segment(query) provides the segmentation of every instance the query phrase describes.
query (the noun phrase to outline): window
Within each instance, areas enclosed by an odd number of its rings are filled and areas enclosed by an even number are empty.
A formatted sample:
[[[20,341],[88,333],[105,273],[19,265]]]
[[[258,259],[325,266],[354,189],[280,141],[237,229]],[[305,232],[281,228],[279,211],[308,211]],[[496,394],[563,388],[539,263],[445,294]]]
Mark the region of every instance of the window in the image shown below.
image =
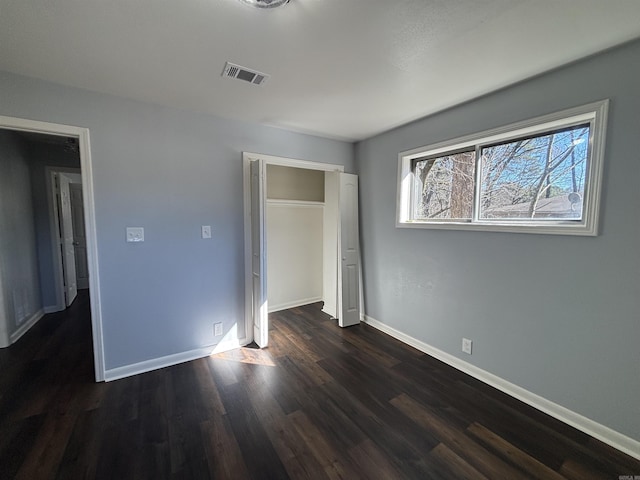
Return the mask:
[[[468,229],[574,235],[597,235],[597,225],[605,126],[608,101],[602,101],[494,130],[401,153],[399,157],[399,186],[397,227]]]

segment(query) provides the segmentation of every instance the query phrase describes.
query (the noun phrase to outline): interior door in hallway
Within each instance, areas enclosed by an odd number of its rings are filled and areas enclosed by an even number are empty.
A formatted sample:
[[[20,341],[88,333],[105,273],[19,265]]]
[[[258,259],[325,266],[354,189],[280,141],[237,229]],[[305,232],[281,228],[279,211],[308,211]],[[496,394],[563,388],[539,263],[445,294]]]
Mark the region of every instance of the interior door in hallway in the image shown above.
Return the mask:
[[[78,289],[84,289],[89,288],[89,279],[87,259],[86,240],[83,199],[82,185],[77,183],[70,184],[71,211],[72,215],[73,239],[75,254],[76,280]]]
[[[71,195],[70,191],[71,179],[63,174],[59,174],[58,178],[59,194],[59,215],[61,238],[61,247],[63,262],[65,290],[65,305],[70,307],[77,295],[76,265],[72,214],[71,209]]]

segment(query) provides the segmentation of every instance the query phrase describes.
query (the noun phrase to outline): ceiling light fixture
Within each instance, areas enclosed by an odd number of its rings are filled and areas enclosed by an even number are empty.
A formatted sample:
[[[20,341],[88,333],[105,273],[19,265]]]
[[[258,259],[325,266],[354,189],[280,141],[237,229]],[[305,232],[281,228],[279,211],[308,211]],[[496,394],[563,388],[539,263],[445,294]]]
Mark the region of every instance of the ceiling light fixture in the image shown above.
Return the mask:
[[[289,3],[290,0],[240,0],[249,5],[259,8],[275,8],[283,6]]]

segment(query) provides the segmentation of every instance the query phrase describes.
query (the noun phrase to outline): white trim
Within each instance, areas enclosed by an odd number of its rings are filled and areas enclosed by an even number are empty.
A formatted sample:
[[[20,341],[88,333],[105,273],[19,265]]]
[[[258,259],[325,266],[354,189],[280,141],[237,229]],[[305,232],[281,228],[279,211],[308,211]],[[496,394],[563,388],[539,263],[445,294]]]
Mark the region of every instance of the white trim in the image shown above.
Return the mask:
[[[489,231],[523,233],[598,236],[598,223],[604,161],[606,129],[609,100],[595,102],[493,129],[401,152],[398,155],[398,170],[396,204],[396,228],[416,228]],[[431,156],[525,136],[535,135],[565,126],[576,125],[585,122],[591,123],[589,158],[587,162],[587,181],[584,194],[583,210],[584,214],[582,220],[562,220],[539,222],[523,220],[513,221],[505,219],[483,220],[476,217],[472,221],[430,220],[412,220],[413,174],[411,164],[414,159],[426,156]],[[475,201],[478,201],[478,185],[476,181]],[[476,174],[481,175],[478,168]]]
[[[98,253],[97,230],[95,214],[95,204],[91,155],[88,129],[82,129],[79,140],[80,147],[83,191],[87,253],[92,324],[96,381],[104,381],[105,369],[101,306],[101,295],[98,259]]]
[[[112,381],[140,374],[159,369],[173,366],[182,363],[206,357],[216,353],[220,353],[244,346],[249,343],[244,339],[236,339],[234,340],[223,340],[214,347],[201,348],[179,353],[169,355],[115,368],[109,369],[105,371],[105,381]]]
[[[317,297],[313,297],[304,299],[301,299],[276,305],[269,304],[269,309],[267,310],[271,313],[288,309],[298,307],[315,303],[322,301],[322,295]]]
[[[373,327],[485,383],[563,422],[629,455],[640,460],[640,442],[551,401],[469,363],[393,328],[365,314],[364,321]]]
[[[87,128],[44,122],[12,117],[0,116],[0,128],[13,130],[26,131],[53,135],[73,137],[78,139],[83,188],[83,195],[87,241],[87,256],[89,273],[90,297],[95,377],[97,381],[103,381],[105,377],[105,366],[101,306],[101,295],[99,279],[97,234],[95,215],[95,207],[92,166],[89,132]]]
[[[255,160],[259,159],[264,160],[266,165],[275,165],[292,167],[310,170],[331,171],[335,171],[344,172],[344,166],[336,164],[322,163],[304,160],[255,153],[247,152],[243,152],[243,159]]]
[[[244,231],[244,241],[245,245],[244,252],[244,260],[245,270],[244,274],[245,284],[245,334],[251,342],[253,339],[253,329],[252,308],[253,293],[251,264],[252,250],[251,227],[251,184],[250,161],[247,154],[243,153],[243,209]]]
[[[325,304],[322,308],[321,311],[331,317],[331,319],[336,319],[337,317],[334,313],[325,307],[326,304],[326,302],[324,302]],[[362,322],[363,320],[363,316],[361,314],[360,318]]]
[[[324,207],[324,202],[314,201],[295,200],[273,199],[267,199],[266,201],[267,205],[275,206],[298,207]]]
[[[13,344],[17,341],[33,326],[44,316],[44,310],[40,309],[32,315],[29,319],[22,323],[18,329],[10,335],[10,344]]]
[[[244,233],[245,247],[244,251],[245,265],[245,332],[247,332],[247,339],[250,343],[253,339],[252,298],[251,247],[251,187],[250,162],[256,160],[263,160],[266,165],[276,165],[315,170],[334,172],[344,172],[344,166],[336,164],[323,163],[248,152],[242,152],[243,166],[243,203]]]

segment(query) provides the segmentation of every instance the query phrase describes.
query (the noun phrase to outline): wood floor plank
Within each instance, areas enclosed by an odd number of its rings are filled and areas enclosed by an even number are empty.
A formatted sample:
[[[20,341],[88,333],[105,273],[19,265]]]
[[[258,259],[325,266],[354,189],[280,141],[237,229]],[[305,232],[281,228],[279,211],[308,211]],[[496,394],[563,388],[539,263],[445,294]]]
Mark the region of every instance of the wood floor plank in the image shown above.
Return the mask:
[[[48,405],[52,398],[62,387],[59,378],[52,382],[48,381],[52,372],[57,372],[57,370],[53,370],[46,360],[36,360],[34,365],[37,370],[37,374],[32,370],[28,373],[29,378],[22,382],[22,386],[14,399],[10,421],[23,419],[35,415],[39,415],[45,413]]]
[[[140,438],[137,434],[140,430],[139,420],[127,420],[115,423],[106,429],[102,443],[103,447],[100,452],[98,468],[96,470],[98,479],[103,480],[116,478],[121,479],[135,479],[139,472],[137,464],[141,448]],[[160,478],[168,478],[168,471],[158,468]]]
[[[366,434],[363,430],[362,426],[366,419],[370,419],[373,415],[361,404],[355,404],[346,398],[344,388],[335,384],[326,384],[320,387],[316,387],[308,391],[308,399],[302,410],[322,431],[324,437],[330,438],[333,444],[341,450],[346,450],[360,443],[366,438]]]
[[[169,455],[172,475],[181,475],[185,478],[192,478],[207,477],[209,470],[207,458],[199,434],[201,423],[206,420],[207,409],[201,396],[195,373],[191,365],[181,364],[172,369],[168,381],[168,398],[166,410],[166,424],[168,428],[168,435]]]
[[[320,353],[315,351],[313,344],[309,341],[311,337],[308,333],[306,336],[302,336],[299,329],[295,330],[291,328],[290,323],[282,321],[276,324],[273,330],[285,336],[287,343],[294,347],[301,352],[304,357],[308,358],[311,362],[316,362],[325,357]],[[293,349],[289,348],[288,347],[286,355]]]
[[[585,458],[589,458],[602,464],[605,471],[635,471],[638,467],[638,461],[627,455],[620,455],[620,452],[614,448],[592,437],[590,437],[584,447],[570,454],[568,458],[579,457],[582,462]],[[597,455],[592,454],[597,451]]]
[[[241,363],[236,361],[219,358],[209,357],[209,369],[216,383],[221,386],[233,385],[239,382],[239,376],[241,373]]]
[[[207,419],[215,418],[227,414],[218,390],[211,374],[208,359],[201,359],[194,361],[192,365],[195,370],[196,380],[200,388],[204,407],[203,417]]]
[[[354,332],[346,337],[346,341],[353,346],[353,351],[362,358],[379,365],[389,368],[399,364],[401,361],[394,357],[385,350],[381,349],[367,341],[368,340],[357,334],[360,332]]]
[[[389,408],[388,402],[371,397],[354,398],[348,388],[333,381],[314,392],[313,398],[319,407],[316,412],[327,412],[331,413],[319,422],[320,428],[327,428],[331,423],[335,424],[333,430],[328,430],[327,435],[336,443],[344,444],[342,448],[351,448],[350,445],[357,445],[370,438],[379,450],[381,450],[402,474],[402,478],[420,478],[433,472],[424,462],[424,452],[430,451],[438,442],[429,432],[416,428],[413,422],[396,410]],[[350,441],[340,440],[347,434],[346,425],[354,429]],[[335,419],[341,420],[336,424]]]
[[[315,385],[321,385],[331,380],[331,376],[323,369],[318,365],[317,361],[323,359],[317,355],[308,356],[307,353],[308,349],[304,351],[299,349],[297,345],[285,343],[290,347],[277,352],[276,357],[288,357],[298,365]],[[276,346],[283,345],[286,341],[281,332],[274,329],[273,333],[269,333],[272,337],[272,341]],[[269,347],[270,351],[273,347]]]
[[[269,386],[268,375],[253,377],[248,383],[250,395],[257,415],[288,473],[292,479],[324,479],[328,478],[322,466],[318,461],[304,439],[297,431],[291,418],[285,415],[278,403],[272,395]]]
[[[15,476],[16,480],[29,480],[43,478],[54,478],[65,452],[76,418],[68,414],[59,414],[55,412],[47,414],[36,438],[29,452]]]
[[[584,448],[582,445],[550,428],[546,425],[535,421],[524,412],[530,410],[522,404],[516,409],[501,403],[495,399],[464,384],[459,384],[461,394],[459,408],[469,410],[475,414],[477,421],[496,433],[510,443],[533,457],[541,459],[554,470],[558,469],[571,450]],[[494,412],[496,407],[509,414],[503,418],[496,417]],[[527,431],[527,435],[522,435],[522,431]],[[508,418],[509,422],[503,419]],[[468,397],[473,394],[473,398]]]
[[[488,478],[523,479],[528,477],[524,474],[492,455],[481,446],[474,442],[465,435],[445,422],[428,408],[403,394],[393,399],[390,403],[427,430],[431,430],[445,445],[464,459]]]
[[[316,304],[270,314],[270,341],[268,349],[244,348],[107,383],[94,383],[88,295],[84,290],[67,311],[45,316],[13,346],[0,350],[0,479],[72,479],[271,479],[481,479],[616,479],[621,475],[640,475],[640,462],[376,330],[365,324],[343,329]]]
[[[24,462],[27,455],[35,443],[41,429],[44,419],[44,415],[34,416],[18,421],[10,423],[3,423],[0,438],[0,478],[5,479],[13,479]]]
[[[606,473],[591,466],[578,462],[573,459],[567,459],[563,464],[560,471],[564,478],[571,480],[602,480],[610,478],[618,478],[624,474],[630,474],[630,472],[624,472],[614,477],[606,474]]]
[[[246,467],[252,478],[289,478],[283,465],[253,407],[245,386],[241,383],[228,386],[221,390],[221,394],[234,435],[242,453]]]
[[[56,474],[56,478],[62,480],[76,478],[95,478],[97,474],[96,470],[97,466],[94,461],[99,455],[102,436],[97,434],[99,431],[99,412],[95,410],[90,410],[79,414],[59,467]]]
[[[300,411],[296,411],[289,415],[298,433],[304,440],[311,449],[316,459],[323,468],[328,478],[333,479],[358,479],[362,478],[358,472],[351,467],[348,458],[344,457],[342,451],[336,448],[318,429],[309,419],[306,414]]]
[[[461,480],[487,480],[489,479],[444,444],[438,444],[429,454],[430,459],[433,461],[434,465],[440,472],[440,474],[446,478],[453,478]]]
[[[367,439],[348,450],[348,454],[357,470],[365,478],[375,478],[381,480],[390,480],[402,478],[402,473],[389,461],[387,457],[375,444],[371,439]]]
[[[219,479],[228,479],[235,478],[240,480],[251,478],[247,469],[239,446],[230,425],[228,417],[225,413],[224,415],[204,421],[201,425],[201,434],[210,474],[210,478]]]
[[[540,462],[512,445],[505,440],[478,423],[474,422],[468,427],[467,431],[480,440],[480,442],[497,456],[507,461],[512,465],[516,465],[524,471],[535,478],[539,479],[562,480],[562,476],[555,471]]]

